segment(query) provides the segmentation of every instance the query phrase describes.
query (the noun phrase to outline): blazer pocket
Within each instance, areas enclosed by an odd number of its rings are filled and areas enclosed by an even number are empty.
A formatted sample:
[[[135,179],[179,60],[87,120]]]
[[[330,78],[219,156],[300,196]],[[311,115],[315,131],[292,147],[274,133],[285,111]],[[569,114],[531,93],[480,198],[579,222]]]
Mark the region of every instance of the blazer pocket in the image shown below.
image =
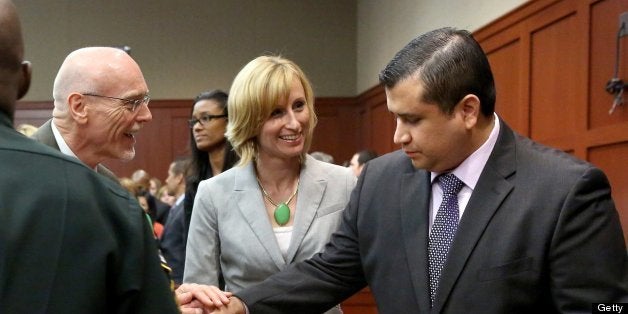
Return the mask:
[[[487,281],[494,280],[514,275],[523,272],[527,271],[532,269],[533,263],[533,257],[527,257],[512,261],[506,264],[494,267],[483,269],[479,271],[479,281]]]
[[[334,213],[341,211],[346,207],[346,204],[343,204],[340,203],[332,205],[322,208],[317,209],[316,218],[318,218]]]

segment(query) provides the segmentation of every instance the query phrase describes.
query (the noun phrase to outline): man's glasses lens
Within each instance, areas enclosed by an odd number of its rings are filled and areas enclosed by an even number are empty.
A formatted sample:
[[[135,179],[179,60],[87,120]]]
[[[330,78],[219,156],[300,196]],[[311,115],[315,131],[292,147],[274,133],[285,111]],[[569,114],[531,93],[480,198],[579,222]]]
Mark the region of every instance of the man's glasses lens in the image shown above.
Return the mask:
[[[83,95],[110,99],[122,101],[127,108],[131,111],[135,112],[142,104],[144,104],[148,105],[148,104],[150,100],[150,96],[148,95],[144,95],[142,99],[130,99],[113,97],[109,96],[105,96],[91,93],[82,93]]]

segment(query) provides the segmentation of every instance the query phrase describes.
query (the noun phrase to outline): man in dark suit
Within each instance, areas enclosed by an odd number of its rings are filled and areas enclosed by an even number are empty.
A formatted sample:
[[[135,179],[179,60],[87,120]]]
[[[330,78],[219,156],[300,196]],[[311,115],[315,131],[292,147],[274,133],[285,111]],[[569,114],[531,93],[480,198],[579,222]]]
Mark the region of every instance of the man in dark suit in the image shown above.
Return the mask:
[[[16,9],[8,0],[0,0],[0,165],[0,222],[0,313],[177,313],[177,308],[166,278],[160,268],[150,228],[137,203],[117,184],[103,178],[74,158],[70,158],[15,131],[12,126],[16,100],[22,97],[28,89],[30,80],[30,63],[23,61],[23,44]]]
[[[169,194],[175,196],[176,200],[170,211],[169,217],[164,227],[164,231],[160,241],[160,246],[164,256],[168,264],[172,269],[172,278],[176,286],[182,284],[185,261],[187,238],[187,233],[184,233],[185,228],[184,213],[184,202],[186,187],[185,173],[188,163],[187,159],[177,159],[170,164],[165,182]]]
[[[219,310],[243,313],[241,299],[251,313],[318,313],[369,285],[381,313],[519,313],[590,312],[593,302],[628,302],[628,259],[622,230],[606,176],[597,168],[566,153],[542,146],[517,134],[494,113],[495,91],[492,73],[487,59],[481,48],[468,32],[445,28],[420,35],[400,51],[380,74],[380,80],[385,86],[388,108],[396,117],[397,124],[394,139],[403,149],[370,161],[364,168],[344,215],[343,222],[323,253],[270,277],[260,285],[241,291]]]

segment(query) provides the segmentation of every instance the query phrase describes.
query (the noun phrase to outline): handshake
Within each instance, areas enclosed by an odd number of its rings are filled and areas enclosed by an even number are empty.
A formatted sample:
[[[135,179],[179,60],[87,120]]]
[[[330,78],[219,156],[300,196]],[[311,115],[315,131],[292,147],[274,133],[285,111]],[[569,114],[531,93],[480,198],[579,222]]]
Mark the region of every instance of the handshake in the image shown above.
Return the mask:
[[[221,291],[218,287],[206,285],[185,283],[181,285],[175,290],[176,300],[182,314],[246,314],[243,302],[238,298],[233,296],[231,292],[227,292]]]

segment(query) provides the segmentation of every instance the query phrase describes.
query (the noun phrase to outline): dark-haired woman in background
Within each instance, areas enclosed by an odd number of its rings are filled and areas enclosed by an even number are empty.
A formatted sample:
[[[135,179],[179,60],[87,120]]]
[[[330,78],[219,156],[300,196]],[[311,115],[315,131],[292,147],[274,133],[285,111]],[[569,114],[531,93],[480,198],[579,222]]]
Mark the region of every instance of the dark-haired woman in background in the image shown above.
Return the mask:
[[[218,90],[204,92],[195,97],[191,118],[189,122],[190,133],[191,158],[186,177],[186,189],[183,206],[183,210],[176,211],[169,217],[168,230],[160,243],[160,247],[167,261],[173,267],[173,277],[175,285],[181,284],[184,269],[187,239],[192,208],[198,185],[200,181],[214,176],[230,168],[238,161],[238,157],[225,137],[225,131],[227,123],[227,93]]]
[[[194,201],[199,182],[203,180],[214,176],[232,167],[239,159],[232,147],[225,137],[227,121],[227,94],[220,90],[216,90],[202,93],[195,98],[190,123],[190,130],[191,160],[186,183],[186,191],[184,203],[186,239]]]

